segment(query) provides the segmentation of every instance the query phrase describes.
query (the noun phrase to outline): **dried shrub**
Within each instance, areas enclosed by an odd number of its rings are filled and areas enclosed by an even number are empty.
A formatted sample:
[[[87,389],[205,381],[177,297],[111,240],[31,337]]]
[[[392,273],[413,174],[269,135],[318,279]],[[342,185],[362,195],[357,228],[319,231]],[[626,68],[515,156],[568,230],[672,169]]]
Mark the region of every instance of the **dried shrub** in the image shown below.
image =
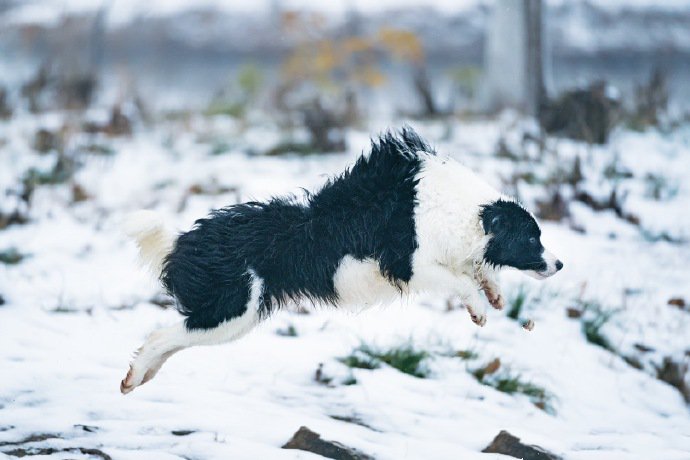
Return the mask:
[[[620,103],[609,95],[607,83],[603,82],[597,82],[584,89],[576,89],[565,92],[557,98],[546,102],[540,113],[540,122],[545,132],[591,143],[602,144],[606,143],[612,130],[621,117],[621,110]]]
[[[675,360],[669,356],[665,356],[661,365],[662,366],[656,366],[657,378],[669,384],[678,389],[686,402],[690,404],[690,387],[686,379],[688,375],[689,367],[687,360],[683,362]]]
[[[556,187],[549,191],[547,196],[543,199],[536,200],[537,211],[537,215],[540,219],[559,222],[570,216],[569,203],[562,195],[560,188]]]
[[[0,119],[9,119],[12,115],[13,111],[9,101],[9,97],[7,89],[3,87],[0,87]]]
[[[632,129],[641,130],[653,126],[659,126],[663,115],[667,112],[669,97],[666,73],[659,68],[655,68],[652,72],[647,82],[639,85],[635,88],[633,111],[628,115],[627,126]]]

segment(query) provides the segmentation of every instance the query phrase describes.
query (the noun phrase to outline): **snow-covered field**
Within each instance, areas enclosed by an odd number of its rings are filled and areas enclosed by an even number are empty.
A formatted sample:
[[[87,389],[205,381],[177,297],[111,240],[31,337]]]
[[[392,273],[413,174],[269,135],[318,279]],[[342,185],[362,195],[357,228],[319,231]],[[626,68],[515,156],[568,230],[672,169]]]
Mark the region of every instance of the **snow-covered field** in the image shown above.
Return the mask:
[[[0,266],[0,391],[0,451],[95,448],[115,459],[229,459],[320,458],[307,452],[279,449],[301,425],[381,459],[488,459],[509,458],[480,452],[502,429],[569,459],[690,459],[690,412],[679,391],[655,377],[665,356],[682,363],[690,352],[690,312],[666,304],[673,296],[690,300],[690,186],[690,128],[679,128],[670,133],[617,132],[606,148],[548,138],[546,153],[538,157],[534,145],[527,145],[520,160],[494,156],[499,136],[513,149],[520,149],[525,123],[508,114],[496,120],[413,125],[440,151],[470,165],[496,186],[514,192],[505,182],[516,172],[529,172],[537,178],[518,182],[518,192],[531,208],[548,187],[548,178],[580,156],[584,178],[582,187],[596,197],[607,197],[612,183],[618,180],[626,211],[641,218],[639,228],[618,218],[611,211],[595,212],[580,202],[571,205],[571,224],[543,223],[543,241],[565,262],[565,270],[542,283],[508,271],[501,283],[510,301],[524,291],[528,296],[520,317],[536,320],[535,331],[526,332],[503,312],[490,311],[487,326],[478,329],[462,308],[448,308],[446,297],[424,296],[357,314],[317,308],[308,314],[281,311],[242,341],[222,346],[187,350],[172,357],[155,379],[126,397],[118,391],[132,352],[152,329],[179,321],[178,313],[151,303],[160,288],[136,263],[135,247],[119,231],[120,220],[131,210],[150,207],[166,214],[172,224],[184,230],[210,209],[240,201],[313,188],[352,162],[367,147],[369,136],[398,123],[370,123],[370,131],[349,131],[349,153],[304,157],[249,157],[241,148],[268,145],[276,137],[272,126],[256,124],[246,130],[228,119],[169,122],[138,131],[132,138],[71,137],[72,150],[91,144],[108,145],[113,154],[80,154],[81,167],[69,184],[39,186],[33,194],[29,223],[0,230],[0,251],[13,247],[27,256],[18,264]],[[28,168],[51,169],[56,153],[40,155],[29,147],[38,127],[58,128],[62,118],[49,114],[0,122],[0,213],[24,206],[14,193]],[[428,378],[416,378],[386,366],[373,370],[348,368],[338,360],[363,343],[385,348],[410,343],[427,353]],[[504,393],[478,382],[471,372],[499,357],[500,371],[542,387],[549,395],[550,412],[538,409],[526,395]],[[589,303],[614,314],[601,330],[617,353],[589,344],[582,331],[583,319],[567,318],[566,309]],[[39,458],[96,458],[88,451],[68,450]],[[664,177],[661,201],[649,196],[650,177]],[[72,183],[79,184],[88,197],[74,203]],[[213,156],[214,144],[226,142],[230,151]],[[321,362],[328,386],[313,379]],[[635,358],[643,369],[632,367],[622,357]],[[468,360],[453,355],[459,351],[472,351]],[[292,326],[297,336],[278,334]]]

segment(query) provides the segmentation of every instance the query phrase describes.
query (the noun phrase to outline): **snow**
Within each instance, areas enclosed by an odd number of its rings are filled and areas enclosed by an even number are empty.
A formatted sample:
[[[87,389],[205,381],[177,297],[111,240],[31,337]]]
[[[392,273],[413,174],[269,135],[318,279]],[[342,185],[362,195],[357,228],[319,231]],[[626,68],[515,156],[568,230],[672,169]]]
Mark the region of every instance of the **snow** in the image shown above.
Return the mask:
[[[514,272],[503,273],[501,284],[509,300],[521,286],[530,294],[523,317],[536,320],[536,329],[528,333],[503,313],[490,310],[487,326],[477,329],[464,309],[447,310],[444,295],[425,295],[357,314],[318,308],[308,315],[282,311],[241,341],[222,346],[186,350],[171,358],[155,379],[124,398],[117,389],[132,354],[152,329],[179,321],[179,315],[149,303],[160,287],[136,263],[135,247],[120,232],[120,222],[129,210],[152,208],[164,213],[172,224],[183,230],[213,207],[313,188],[352,162],[367,145],[369,136],[400,121],[376,121],[365,131],[349,131],[349,153],[319,156],[272,158],[246,155],[239,149],[257,139],[269,145],[278,135],[269,125],[243,131],[237,124],[200,118],[187,123],[166,122],[127,138],[108,141],[116,152],[113,156],[87,156],[75,179],[93,199],[71,205],[67,185],[39,187],[31,209],[32,223],[0,231],[0,250],[13,246],[30,255],[17,266],[0,265],[0,293],[7,302],[0,310],[0,442],[15,442],[37,433],[58,436],[28,446],[95,447],[118,459],[237,458],[320,458],[309,453],[279,449],[301,425],[381,459],[483,459],[500,457],[480,452],[501,429],[570,459],[686,459],[690,457],[690,420],[687,407],[677,390],[655,378],[653,366],[669,355],[681,361],[689,348],[690,314],[665,304],[670,297],[690,298],[689,243],[648,242],[638,229],[608,213],[595,213],[583,205],[573,206],[573,219],[587,230],[581,235],[564,224],[543,223],[543,243],[566,263],[564,271],[541,283]],[[560,155],[516,163],[491,155],[502,134],[513,149],[530,125],[509,113],[495,120],[451,122],[449,132],[442,123],[412,124],[440,150],[466,163],[498,187],[513,171],[528,164],[541,175],[576,155],[582,155],[586,190],[607,195],[600,174],[615,153],[634,177],[620,184],[629,194],[623,206],[639,215],[643,226],[688,237],[690,190],[684,179],[690,169],[690,133],[685,127],[669,133],[617,131],[608,147],[590,147],[568,140],[548,139]],[[28,137],[38,125],[55,124],[56,114],[39,120],[22,115],[0,125],[0,189],[14,189],[22,173],[31,166],[47,168],[55,158],[31,153]],[[385,347],[409,341],[432,354],[430,379],[418,379],[389,368],[351,371],[338,361],[363,342]],[[634,344],[643,343],[655,350],[640,356],[645,370],[634,369],[618,356],[586,342],[578,320],[568,319],[564,312],[579,296],[619,311],[603,329],[621,353],[634,354]],[[554,415],[539,410],[525,396],[505,394],[478,383],[470,372],[496,357],[513,372],[553,393]],[[648,198],[640,184],[650,170],[679,181],[677,195],[663,202]],[[232,190],[218,195],[185,195],[190,186],[213,182]],[[239,147],[223,155],[211,155],[209,139],[232,139]],[[316,383],[312,377],[320,362],[326,375],[335,376],[333,387]],[[480,357],[467,361],[447,356],[451,350],[474,350]],[[284,337],[275,332],[292,324],[298,337]],[[356,417],[369,427],[336,420],[332,416]],[[539,193],[522,186],[528,206]],[[358,381],[354,386],[341,383],[351,372]],[[172,431],[192,430],[187,436],[172,435]]]

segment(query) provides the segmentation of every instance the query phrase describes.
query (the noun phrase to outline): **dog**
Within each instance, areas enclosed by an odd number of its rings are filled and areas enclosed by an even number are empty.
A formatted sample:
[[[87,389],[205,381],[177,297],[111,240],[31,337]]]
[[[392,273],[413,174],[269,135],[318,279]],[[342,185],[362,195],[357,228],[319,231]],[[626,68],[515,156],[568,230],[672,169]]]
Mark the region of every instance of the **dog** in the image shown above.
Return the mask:
[[[563,263],[543,248],[540,239],[541,231],[533,215],[516,201],[501,194],[466,167],[437,153],[409,127],[400,132],[384,134],[372,143],[370,154],[361,156],[351,168],[326,183],[319,191],[300,197],[282,197],[263,202],[248,202],[219,209],[197,221],[191,231],[175,236],[157,215],[148,210],[135,213],[126,224],[126,232],[136,240],[142,258],[159,277],[165,290],[175,299],[178,311],[187,318],[181,323],[153,332],[138,351],[120,388],[123,395],[153,378],[170,355],[190,346],[218,344],[236,340],[286,303],[305,301],[336,306],[363,308],[392,301],[412,292],[429,291],[459,295],[473,322],[482,327],[486,322],[486,308],[479,294],[481,290],[495,309],[502,309],[505,303],[495,277],[501,268],[512,267],[541,280],[562,269]]]

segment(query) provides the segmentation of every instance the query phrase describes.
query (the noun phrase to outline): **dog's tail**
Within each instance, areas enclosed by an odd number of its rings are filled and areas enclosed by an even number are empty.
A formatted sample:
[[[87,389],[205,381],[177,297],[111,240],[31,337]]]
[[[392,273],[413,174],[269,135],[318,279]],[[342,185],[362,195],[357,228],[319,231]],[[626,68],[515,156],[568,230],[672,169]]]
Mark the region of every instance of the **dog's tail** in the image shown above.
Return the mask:
[[[161,275],[163,262],[165,258],[172,250],[176,238],[174,233],[167,228],[161,216],[154,211],[142,210],[130,214],[123,220],[123,229],[125,233],[135,241],[139,249],[139,256],[141,263],[149,268],[156,277]]]

